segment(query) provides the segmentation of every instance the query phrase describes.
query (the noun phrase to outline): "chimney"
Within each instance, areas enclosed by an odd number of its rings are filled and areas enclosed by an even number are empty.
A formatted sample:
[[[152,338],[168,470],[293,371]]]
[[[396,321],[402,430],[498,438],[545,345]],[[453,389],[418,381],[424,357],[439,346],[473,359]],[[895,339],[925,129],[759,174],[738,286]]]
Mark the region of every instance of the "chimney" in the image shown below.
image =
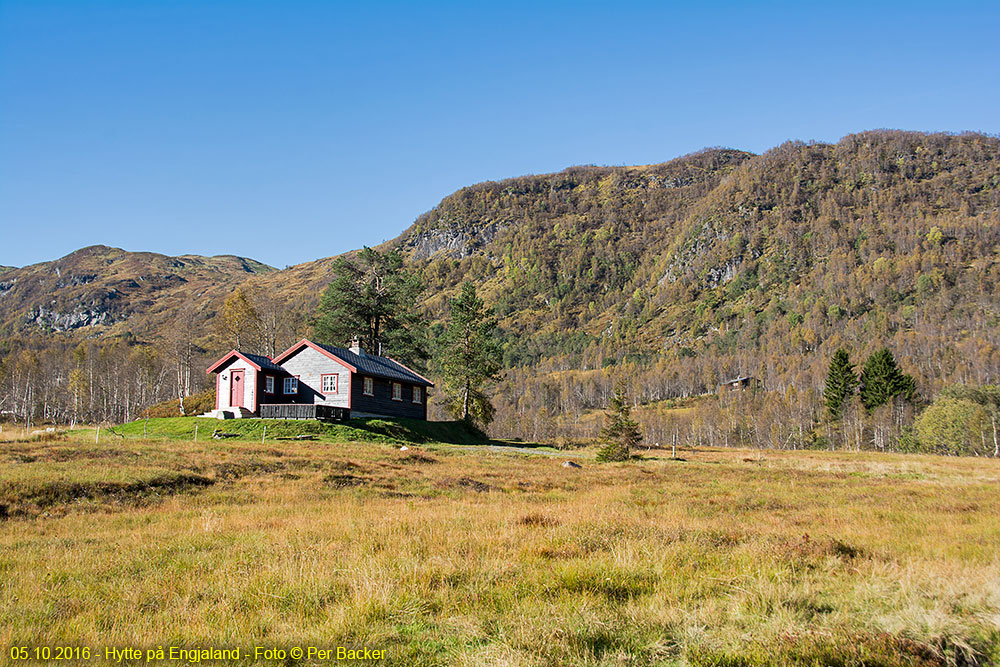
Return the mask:
[[[349,349],[351,352],[356,354],[360,356],[364,356],[364,352],[360,345],[359,338],[356,336],[351,340]]]

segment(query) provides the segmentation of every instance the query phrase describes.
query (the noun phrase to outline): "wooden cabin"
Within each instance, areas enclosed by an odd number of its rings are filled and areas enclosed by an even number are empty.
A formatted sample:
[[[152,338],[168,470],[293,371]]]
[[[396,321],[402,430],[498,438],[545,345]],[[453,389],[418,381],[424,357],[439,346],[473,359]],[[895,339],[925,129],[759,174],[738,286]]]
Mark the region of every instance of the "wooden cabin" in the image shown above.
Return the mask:
[[[426,378],[392,358],[368,354],[356,344],[346,348],[322,345],[303,339],[273,359],[233,350],[210,367],[207,372],[216,374],[216,410],[209,414],[220,418],[251,417],[297,419],[344,419],[354,417],[402,417],[427,420],[427,390],[435,385]]]

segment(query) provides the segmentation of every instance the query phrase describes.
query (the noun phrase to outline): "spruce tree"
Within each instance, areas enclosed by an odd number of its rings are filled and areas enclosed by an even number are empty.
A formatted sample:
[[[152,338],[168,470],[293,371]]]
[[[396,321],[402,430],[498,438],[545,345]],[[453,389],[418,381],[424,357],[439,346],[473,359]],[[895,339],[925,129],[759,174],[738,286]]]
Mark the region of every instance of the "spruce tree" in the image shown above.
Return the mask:
[[[859,381],[853,366],[850,361],[848,352],[841,347],[834,354],[831,360],[824,394],[825,402],[830,419],[835,420],[840,418],[845,403],[854,393]]]
[[[619,385],[616,389],[608,410],[605,414],[605,425],[601,432],[601,437],[606,443],[596,456],[596,460],[601,462],[618,461],[627,461],[631,456],[631,451],[643,438],[637,422],[631,418],[629,406],[625,396],[624,388]]]
[[[912,400],[915,394],[915,383],[912,377],[904,374],[900,371],[892,354],[888,348],[882,348],[870,356],[863,367],[860,379],[860,395],[862,403],[869,412],[880,406],[885,404],[898,395],[908,400]]]
[[[451,414],[461,419],[474,421],[485,426],[493,420],[495,409],[482,387],[488,382],[501,380],[501,352],[497,340],[497,321],[477,293],[472,282],[465,282],[458,297],[450,301],[450,320],[442,337],[440,355],[444,378],[444,390],[448,401],[447,408]]]
[[[421,310],[416,307],[423,290],[420,278],[407,268],[399,251],[382,252],[366,247],[353,259],[339,258],[334,265],[335,278],[323,293],[314,324],[314,335],[318,342],[342,347],[356,336],[364,349],[372,354],[390,356],[405,363],[421,368],[428,355],[426,348],[426,320]]]

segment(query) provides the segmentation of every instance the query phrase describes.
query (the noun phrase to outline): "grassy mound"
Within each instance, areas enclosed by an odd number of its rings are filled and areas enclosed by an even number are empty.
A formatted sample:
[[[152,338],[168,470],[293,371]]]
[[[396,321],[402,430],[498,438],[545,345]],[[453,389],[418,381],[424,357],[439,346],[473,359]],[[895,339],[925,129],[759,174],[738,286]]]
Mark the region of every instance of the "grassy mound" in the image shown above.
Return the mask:
[[[215,408],[216,392],[214,387],[202,392],[186,397],[184,403],[186,414],[190,416],[204,413]],[[179,399],[171,399],[151,406],[148,410],[148,416],[153,418],[181,417]]]
[[[215,430],[235,434],[237,440],[268,441],[305,435],[314,436],[323,441],[336,442],[380,442],[394,444],[424,444],[439,443],[480,445],[491,442],[486,435],[471,425],[460,421],[439,422],[405,419],[355,419],[342,422],[329,423],[312,420],[273,420],[251,419],[221,420],[206,418],[188,418],[175,417],[140,420],[109,429],[106,437],[113,438],[117,435],[130,439],[141,438],[190,440],[194,438],[196,426],[199,439],[210,438]]]

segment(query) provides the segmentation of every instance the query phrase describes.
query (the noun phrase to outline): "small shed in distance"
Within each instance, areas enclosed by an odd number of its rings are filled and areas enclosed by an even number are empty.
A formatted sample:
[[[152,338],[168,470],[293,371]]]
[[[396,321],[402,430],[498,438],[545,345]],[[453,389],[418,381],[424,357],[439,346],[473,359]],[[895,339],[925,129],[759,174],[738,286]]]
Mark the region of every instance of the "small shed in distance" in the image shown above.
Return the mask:
[[[721,384],[720,387],[725,387],[731,390],[744,389],[751,387],[754,379],[752,376],[739,376],[739,377],[729,380]]]

